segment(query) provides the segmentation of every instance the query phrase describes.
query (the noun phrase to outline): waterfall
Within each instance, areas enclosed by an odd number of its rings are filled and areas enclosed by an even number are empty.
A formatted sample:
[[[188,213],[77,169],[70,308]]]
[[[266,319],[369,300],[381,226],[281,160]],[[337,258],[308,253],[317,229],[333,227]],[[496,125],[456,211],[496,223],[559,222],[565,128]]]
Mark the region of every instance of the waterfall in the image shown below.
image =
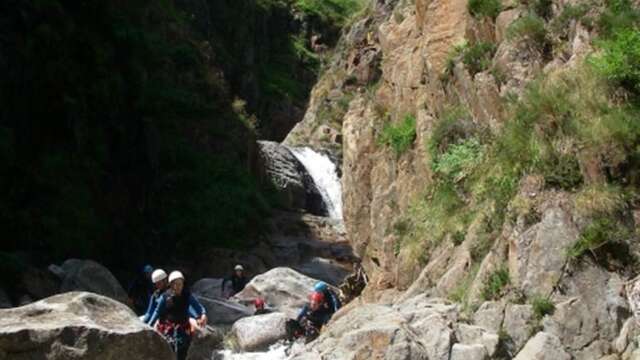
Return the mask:
[[[342,195],[341,184],[336,165],[327,155],[319,153],[307,147],[299,148],[288,148],[292,153],[302,164],[312,178],[323,199],[331,218],[342,220]]]

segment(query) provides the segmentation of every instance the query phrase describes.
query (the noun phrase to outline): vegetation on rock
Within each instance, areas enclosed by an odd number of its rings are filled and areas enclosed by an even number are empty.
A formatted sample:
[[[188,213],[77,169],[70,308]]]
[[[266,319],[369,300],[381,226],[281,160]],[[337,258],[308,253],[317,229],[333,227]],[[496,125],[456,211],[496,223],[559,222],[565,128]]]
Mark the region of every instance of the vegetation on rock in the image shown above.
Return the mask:
[[[378,142],[380,144],[386,145],[391,147],[396,155],[400,155],[406,151],[412,146],[416,136],[416,121],[414,115],[406,115],[401,122],[397,124],[389,123],[386,124],[379,135]]]

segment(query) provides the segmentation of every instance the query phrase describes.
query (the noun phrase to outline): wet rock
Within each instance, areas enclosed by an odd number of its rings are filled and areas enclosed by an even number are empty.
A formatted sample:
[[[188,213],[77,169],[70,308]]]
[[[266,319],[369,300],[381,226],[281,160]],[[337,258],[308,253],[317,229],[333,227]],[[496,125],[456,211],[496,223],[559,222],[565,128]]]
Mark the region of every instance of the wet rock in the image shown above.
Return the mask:
[[[71,292],[48,298],[27,306],[0,311],[0,357],[16,360],[43,359],[56,360],[134,360],[144,359],[173,360],[174,356],[165,340],[149,327],[141,323],[130,309],[124,305],[106,297],[90,293],[78,292]]]
[[[127,296],[125,291],[117,280],[110,271],[100,264],[91,260],[85,260],[71,259],[64,262],[61,266],[65,273],[60,290],[61,292],[78,291],[84,291],[91,292],[105,296],[121,302],[126,302]]]
[[[231,298],[243,303],[248,304],[258,297],[262,298],[273,308],[286,314],[290,317],[295,317],[300,308],[307,302],[307,298],[317,281],[288,268],[279,267],[271,270],[252,279],[245,289]]]
[[[286,337],[286,328],[285,324],[288,318],[284,313],[272,313],[268,314],[249,317],[237,321],[233,326],[231,331],[234,336],[241,351],[252,351],[265,349],[276,342]]]
[[[296,270],[303,274],[316,279],[322,280],[332,285],[337,286],[343,281],[350,272],[343,266],[334,260],[318,257],[314,257],[295,267]]]
[[[551,334],[543,332],[538,332],[532,339],[528,341],[524,348],[518,354],[514,359],[515,360],[570,360],[571,356],[564,350],[560,341],[557,337]]]
[[[223,279],[219,278],[204,278],[195,282],[191,287],[191,292],[195,295],[211,298],[223,298],[222,285]]]
[[[195,295],[202,305],[206,308],[208,321],[209,324],[232,324],[239,319],[253,315],[253,311],[252,308],[245,306],[236,302],[226,300],[217,298],[212,298]]]
[[[287,147],[275,142],[265,141],[258,142],[259,150],[259,159],[257,172],[262,182],[269,182],[277,191],[278,196],[282,204],[289,209],[303,209],[317,215],[327,215],[327,210],[323,200],[312,179],[303,166]]]
[[[196,332],[192,337],[192,339],[187,356],[187,360],[198,360],[211,359],[215,351],[222,348],[223,337],[221,333],[209,327],[208,327]]]

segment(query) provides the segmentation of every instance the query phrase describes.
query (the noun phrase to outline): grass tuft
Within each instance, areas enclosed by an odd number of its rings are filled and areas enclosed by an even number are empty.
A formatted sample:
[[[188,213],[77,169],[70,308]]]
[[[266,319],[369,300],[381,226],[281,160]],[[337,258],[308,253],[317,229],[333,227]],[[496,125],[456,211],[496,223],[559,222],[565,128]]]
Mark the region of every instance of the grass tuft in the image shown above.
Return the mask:
[[[400,155],[407,151],[412,146],[416,136],[416,121],[414,115],[406,115],[402,121],[398,124],[393,124],[389,123],[385,125],[377,140],[378,144],[390,146],[392,148],[396,155]]]
[[[536,319],[541,320],[544,316],[553,314],[555,310],[555,305],[548,298],[540,296],[534,296],[531,300],[531,305],[533,309],[534,315]]]
[[[498,269],[491,273],[481,293],[482,297],[485,301],[494,300],[500,298],[503,293],[504,288],[510,283],[510,278],[509,273],[507,268],[503,267]]]

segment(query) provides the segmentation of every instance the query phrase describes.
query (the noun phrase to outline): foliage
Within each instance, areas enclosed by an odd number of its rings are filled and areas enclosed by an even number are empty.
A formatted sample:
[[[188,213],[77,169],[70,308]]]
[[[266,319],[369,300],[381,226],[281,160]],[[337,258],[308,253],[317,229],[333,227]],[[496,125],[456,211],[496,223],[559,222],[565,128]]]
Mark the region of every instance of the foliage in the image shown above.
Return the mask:
[[[627,30],[635,28],[640,24],[640,10],[629,0],[607,0],[605,9],[600,16],[597,22],[599,31],[603,38],[611,38],[621,30]]]
[[[468,175],[478,163],[482,156],[483,149],[478,140],[471,138],[463,141],[458,144],[453,144],[448,147],[445,153],[439,156],[433,163],[433,167],[434,171],[450,179],[455,182],[459,181]]]
[[[555,310],[555,305],[548,298],[540,296],[534,296],[531,300],[532,310],[533,308],[534,315],[536,319],[541,320],[544,316],[553,314]]]
[[[486,42],[479,42],[479,43],[466,47],[462,52],[462,61],[470,72],[472,76],[489,68],[494,54],[495,54],[496,48],[495,44]]]
[[[432,131],[427,145],[432,161],[435,161],[450,145],[472,136],[473,131],[473,127],[470,119],[470,115],[467,109],[461,106],[450,106],[443,111]]]
[[[628,28],[619,30],[608,39],[599,42],[598,45],[601,49],[601,53],[592,58],[592,63],[599,73],[607,79],[640,96],[640,33],[639,28]]]
[[[578,4],[567,4],[564,8],[561,14],[553,19],[551,23],[552,29],[556,32],[565,32],[569,27],[571,21],[581,21],[589,11],[589,5],[582,3]]]
[[[552,7],[553,3],[552,0],[533,0],[530,4],[530,9],[538,16],[544,19],[549,19],[553,16]]]
[[[546,187],[558,188],[568,190],[574,190],[580,186],[583,182],[583,179],[579,163],[574,154],[554,154],[541,165],[541,171],[544,177]]]
[[[377,140],[379,144],[390,146],[392,148],[396,155],[400,155],[406,151],[412,146],[416,136],[416,128],[415,117],[412,115],[406,115],[400,123],[396,124],[389,123],[385,125]]]
[[[502,294],[503,290],[510,282],[510,278],[508,270],[505,266],[496,270],[490,274],[482,290],[482,298],[485,300],[495,300],[499,298]]]
[[[625,228],[608,217],[602,217],[596,219],[584,229],[576,243],[569,248],[567,253],[569,257],[576,259],[588,252],[593,252],[606,244],[611,243],[621,242],[627,239],[630,234]]]
[[[576,210],[583,216],[587,217],[608,216],[613,216],[626,208],[626,200],[621,188],[617,185],[605,184],[593,184],[583,188],[576,194],[574,202]]]
[[[530,46],[540,51],[544,50],[548,45],[549,41],[547,36],[547,32],[544,20],[536,14],[528,14],[515,20],[507,29],[507,39],[514,41],[521,41],[525,42]]]
[[[500,0],[469,0],[467,6],[469,12],[475,17],[488,17],[494,20],[499,14],[502,9],[502,5]]]
[[[343,27],[352,15],[358,13],[365,5],[365,1],[361,0],[295,0],[294,6],[308,14],[319,17],[323,20]]]

